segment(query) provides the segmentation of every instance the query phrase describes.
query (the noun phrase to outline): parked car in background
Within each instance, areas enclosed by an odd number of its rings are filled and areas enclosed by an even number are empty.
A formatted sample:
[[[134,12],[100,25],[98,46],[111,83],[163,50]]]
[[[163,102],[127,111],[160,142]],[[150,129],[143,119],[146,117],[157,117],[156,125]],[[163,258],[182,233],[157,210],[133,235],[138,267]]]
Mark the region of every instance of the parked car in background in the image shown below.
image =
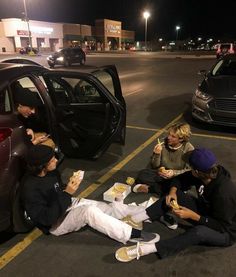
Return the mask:
[[[33,52],[33,54],[38,54],[38,50],[37,49],[32,47],[33,48],[29,47],[24,47],[20,49],[19,52],[21,54],[30,54],[30,52]]]
[[[194,93],[192,99],[192,114],[193,118],[199,121],[211,124],[236,127],[236,54],[229,54],[224,56],[219,60],[215,64],[212,68],[208,73],[204,70],[199,71],[205,77]]]
[[[91,69],[85,72],[53,71],[43,67],[31,65],[0,63],[0,204],[0,231],[11,229],[17,232],[25,232],[32,228],[31,221],[27,216],[20,201],[21,185],[21,179],[25,171],[25,158],[30,141],[27,137],[25,128],[17,116],[14,98],[16,97],[16,84],[35,93],[41,103],[36,114],[41,127],[50,135],[56,145],[56,152],[62,151],[65,155],[76,158],[89,158],[96,159],[114,142],[125,143],[126,118],[126,105],[122,94],[119,77],[115,66],[107,66]]]
[[[56,65],[62,65],[67,67],[75,63],[80,63],[78,64],[84,65],[86,60],[86,55],[84,51],[79,47],[68,47],[70,48],[65,48],[61,49],[53,54],[47,57],[47,61],[50,68],[52,68]]]
[[[233,43],[220,43],[222,44],[218,44],[216,52],[216,55],[217,59],[218,59],[227,54],[235,54],[236,52],[236,45]]]

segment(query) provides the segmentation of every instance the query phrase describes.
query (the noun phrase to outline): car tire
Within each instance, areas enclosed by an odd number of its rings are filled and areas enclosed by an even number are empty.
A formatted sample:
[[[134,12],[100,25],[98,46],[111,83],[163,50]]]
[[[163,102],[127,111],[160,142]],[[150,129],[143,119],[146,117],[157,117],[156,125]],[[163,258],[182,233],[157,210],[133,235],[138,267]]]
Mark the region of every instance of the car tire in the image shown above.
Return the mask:
[[[80,62],[80,65],[85,65],[85,58],[83,57]]]
[[[20,191],[18,188],[18,192],[17,190],[14,200],[12,212],[12,230],[16,233],[25,233],[30,231],[34,228],[34,224],[33,223],[29,217],[27,217],[25,210],[24,210],[20,195]]]
[[[50,69],[51,68],[54,68],[55,65],[53,64],[49,64]]]
[[[71,65],[69,61],[67,60],[65,60],[64,65],[65,67],[69,67]]]

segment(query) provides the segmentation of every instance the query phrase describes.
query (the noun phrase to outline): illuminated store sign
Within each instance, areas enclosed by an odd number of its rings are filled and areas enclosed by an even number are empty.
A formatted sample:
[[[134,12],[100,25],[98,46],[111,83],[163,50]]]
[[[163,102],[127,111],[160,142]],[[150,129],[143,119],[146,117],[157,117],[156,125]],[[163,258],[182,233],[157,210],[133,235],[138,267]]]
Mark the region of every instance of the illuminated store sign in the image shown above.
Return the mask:
[[[120,34],[121,32],[121,26],[118,25],[106,24],[106,32],[115,33],[116,33]]]
[[[43,27],[31,26],[30,28],[32,33],[33,32],[39,34],[46,34],[50,35],[53,31],[53,28],[47,27]]]
[[[24,30],[17,30],[17,35],[26,36],[30,35],[29,34],[28,31]]]

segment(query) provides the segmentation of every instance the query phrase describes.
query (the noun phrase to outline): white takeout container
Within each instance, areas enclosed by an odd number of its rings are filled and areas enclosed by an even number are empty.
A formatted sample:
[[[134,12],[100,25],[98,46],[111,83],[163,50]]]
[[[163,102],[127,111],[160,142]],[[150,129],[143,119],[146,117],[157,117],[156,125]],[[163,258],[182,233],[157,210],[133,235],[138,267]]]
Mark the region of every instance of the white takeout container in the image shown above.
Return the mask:
[[[120,201],[124,200],[131,191],[131,186],[127,185],[122,183],[116,182],[112,187],[105,192],[103,194],[103,199],[106,201],[112,202],[118,200],[116,201]]]

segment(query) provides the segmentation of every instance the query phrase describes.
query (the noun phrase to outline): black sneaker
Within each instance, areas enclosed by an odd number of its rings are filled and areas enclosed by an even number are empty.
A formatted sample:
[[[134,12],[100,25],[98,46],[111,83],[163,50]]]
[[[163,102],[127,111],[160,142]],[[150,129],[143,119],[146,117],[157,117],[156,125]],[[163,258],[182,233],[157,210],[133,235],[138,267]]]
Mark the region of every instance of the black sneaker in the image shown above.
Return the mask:
[[[141,237],[137,238],[132,238],[128,241],[132,242],[136,242],[151,243],[155,243],[159,241],[160,239],[160,235],[156,233],[151,233],[143,231],[141,231]]]
[[[160,221],[161,222],[165,224],[169,229],[176,230],[178,228],[178,224],[173,216],[166,214],[163,216],[161,216]]]

